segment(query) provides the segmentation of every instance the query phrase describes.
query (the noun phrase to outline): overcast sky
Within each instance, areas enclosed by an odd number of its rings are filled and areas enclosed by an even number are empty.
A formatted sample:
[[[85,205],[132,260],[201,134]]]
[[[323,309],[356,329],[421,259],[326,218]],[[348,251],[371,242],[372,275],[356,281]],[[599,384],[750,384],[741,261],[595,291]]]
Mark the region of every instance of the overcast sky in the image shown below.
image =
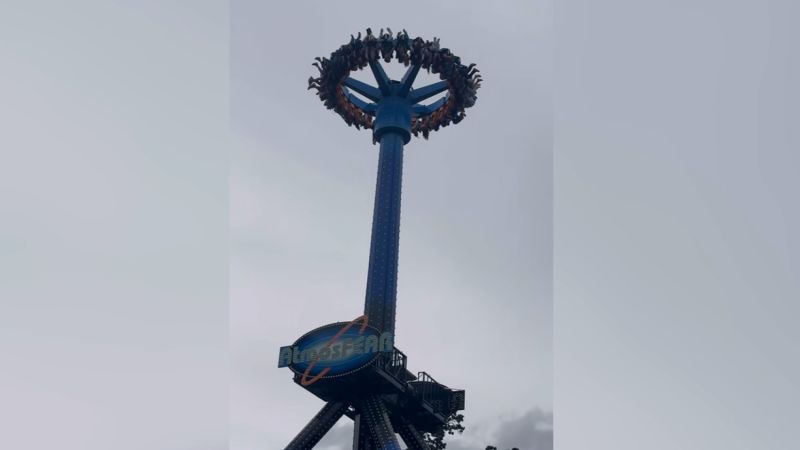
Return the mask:
[[[411,372],[426,371],[449,387],[466,389],[466,432],[448,448],[481,448],[488,444],[533,450],[552,448],[552,202],[551,9],[545,1],[506,2],[503,9],[489,2],[404,2],[402,7],[366,7],[358,2],[293,2],[233,1],[231,13],[231,123],[236,144],[232,153],[230,180],[231,211],[230,322],[233,368],[231,392],[231,449],[281,449],[321,407],[323,403],[291,382],[291,372],[276,367],[277,349],[319,325],[354,318],[362,312],[367,268],[378,150],[367,131],[350,128],[306,88],[314,56],[327,56],[359,31],[387,27],[428,39],[437,37],[467,64],[475,62],[486,80],[464,122],[406,145],[403,186],[396,346],[408,355]],[[349,445],[351,422],[344,418],[323,442],[332,450]],[[401,76],[402,67],[388,67],[389,76]]]
[[[486,82],[466,122],[408,146],[404,184],[398,346],[409,354],[412,370],[427,370],[449,385],[467,389],[467,434],[447,450],[482,449],[487,442],[526,449],[551,447],[552,399],[557,396],[559,449],[737,450],[794,448],[800,399],[800,302],[800,204],[797,200],[800,138],[798,23],[800,1],[559,1],[557,35],[550,39],[550,11],[535,4],[442,2],[431,5],[392,4],[377,14],[359,14],[328,1],[323,12],[312,7],[234,4],[232,24],[227,1],[0,1],[0,124],[0,213],[0,449],[228,449],[228,254],[231,249],[231,448],[279,450],[320,407],[321,402],[291,383],[288,371],[275,368],[276,349],[312,327],[359,314],[363,299],[377,152],[366,133],[347,128],[305,89],[312,56],[327,54],[359,29],[388,25],[427,37],[435,36],[484,72]],[[327,450],[347,448],[348,424],[344,419],[326,439]],[[558,58],[555,114],[550,114],[550,54],[554,41]],[[551,328],[557,329],[557,384],[552,384]],[[229,153],[229,86],[237,146]],[[228,162],[233,246],[228,246]],[[553,328],[549,320],[551,280],[557,307]],[[549,256],[551,221],[555,222],[553,273]],[[232,40],[233,80],[228,83],[229,36]],[[550,119],[553,115],[556,150],[550,155]],[[515,338],[527,348],[504,345]]]

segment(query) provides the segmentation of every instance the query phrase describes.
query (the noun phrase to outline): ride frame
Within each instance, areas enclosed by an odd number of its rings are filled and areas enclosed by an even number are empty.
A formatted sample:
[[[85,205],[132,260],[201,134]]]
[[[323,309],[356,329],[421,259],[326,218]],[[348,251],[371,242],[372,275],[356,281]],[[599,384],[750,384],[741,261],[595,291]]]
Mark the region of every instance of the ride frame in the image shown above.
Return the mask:
[[[424,371],[414,375],[406,369],[407,357],[395,347],[392,352],[381,354],[372,365],[347,377],[323,379],[304,387],[301,374],[294,373],[294,381],[324,401],[325,405],[287,446],[286,450],[311,450],[344,414],[354,421],[353,450],[401,450],[395,433],[399,433],[410,450],[428,450],[423,437],[425,432],[433,432],[446,424],[450,415],[464,408],[465,394],[463,390],[454,390],[437,382]],[[412,85],[421,67],[418,63],[412,63],[400,81],[390,80],[378,61],[370,61],[369,65],[377,83],[376,87],[349,77],[343,80],[343,91],[348,100],[363,111],[374,115],[373,138],[380,146],[364,313],[372,326],[381,331],[394,332],[395,321],[403,152],[404,147],[411,139],[412,117],[421,117],[432,114],[445,105],[447,96],[428,106],[419,103],[445,91],[450,87],[446,80],[413,90]],[[353,95],[351,90],[370,100],[366,102]]]

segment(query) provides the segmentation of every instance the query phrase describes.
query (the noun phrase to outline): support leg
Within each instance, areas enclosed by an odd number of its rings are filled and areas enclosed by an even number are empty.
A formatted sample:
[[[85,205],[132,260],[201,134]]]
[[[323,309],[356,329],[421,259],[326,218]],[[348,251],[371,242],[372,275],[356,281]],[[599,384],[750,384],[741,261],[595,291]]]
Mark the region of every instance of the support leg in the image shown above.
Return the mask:
[[[397,430],[404,442],[408,446],[408,450],[429,450],[429,446],[425,442],[422,433],[419,432],[414,425],[402,418],[397,418]]]
[[[358,413],[355,418],[354,423],[353,450],[376,450],[368,428],[364,415]]]
[[[285,450],[311,450],[341,417],[347,409],[348,405],[344,403],[336,402],[328,402],[286,447]]]
[[[369,430],[379,450],[401,450],[400,446],[390,421],[388,412],[385,405],[379,396],[370,396],[361,401],[361,414],[365,416]]]

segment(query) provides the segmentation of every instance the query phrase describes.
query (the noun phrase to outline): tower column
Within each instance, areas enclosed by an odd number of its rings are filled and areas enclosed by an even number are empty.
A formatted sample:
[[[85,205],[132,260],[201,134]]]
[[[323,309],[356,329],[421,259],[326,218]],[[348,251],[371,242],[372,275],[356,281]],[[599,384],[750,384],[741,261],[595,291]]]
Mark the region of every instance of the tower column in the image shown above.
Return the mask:
[[[395,322],[397,277],[399,250],[399,235],[403,157],[404,135],[394,132],[388,132],[381,135],[371,242],[366,294],[364,312],[368,317],[369,324],[383,331],[394,332]]]

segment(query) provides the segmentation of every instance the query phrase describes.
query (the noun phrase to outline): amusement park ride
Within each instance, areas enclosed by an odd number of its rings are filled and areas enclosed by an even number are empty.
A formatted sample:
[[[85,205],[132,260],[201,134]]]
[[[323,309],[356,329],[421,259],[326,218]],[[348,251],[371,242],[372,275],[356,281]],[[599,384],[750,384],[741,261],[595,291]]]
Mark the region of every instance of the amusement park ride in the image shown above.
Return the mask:
[[[430,132],[464,119],[464,109],[474,105],[481,80],[474,65],[466,66],[437,40],[410,39],[405,30],[394,37],[390,31],[374,36],[369,28],[365,37],[354,37],[327,58],[317,58],[318,78],[309,78],[309,89],[314,88],[325,105],[339,114],[349,125],[372,130],[373,139],[380,147],[364,314],[352,321],[329,324],[306,333],[293,344],[280,349],[278,367],[289,367],[294,373],[293,381],[324,401],[325,405],[288,445],[285,450],[311,450],[344,414],[355,421],[353,450],[400,450],[396,432],[410,450],[429,449],[422,435],[444,427],[451,414],[464,409],[465,391],[448,388],[423,371],[415,375],[407,369],[407,358],[394,344],[403,149],[413,135],[427,138]],[[379,60],[390,62],[393,57],[408,67],[401,80],[392,80],[386,75]],[[420,69],[438,75],[441,81],[415,89],[412,85]],[[369,66],[377,86],[355,80],[349,73]],[[443,98],[427,105],[422,102],[443,93]]]

